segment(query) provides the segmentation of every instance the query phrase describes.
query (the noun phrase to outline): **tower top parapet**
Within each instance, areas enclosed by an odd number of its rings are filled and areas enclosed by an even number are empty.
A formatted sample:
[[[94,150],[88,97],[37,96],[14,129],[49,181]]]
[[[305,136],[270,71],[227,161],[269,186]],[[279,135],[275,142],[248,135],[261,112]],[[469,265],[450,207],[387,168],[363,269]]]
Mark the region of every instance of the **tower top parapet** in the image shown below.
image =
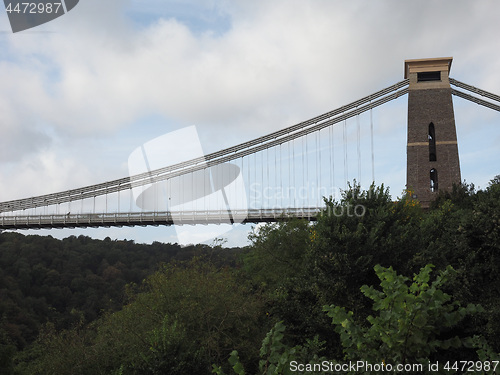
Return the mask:
[[[453,58],[451,57],[443,57],[441,58],[437,58],[415,59],[405,60],[405,65],[404,78],[410,78],[410,89],[449,88],[449,71],[450,71]]]

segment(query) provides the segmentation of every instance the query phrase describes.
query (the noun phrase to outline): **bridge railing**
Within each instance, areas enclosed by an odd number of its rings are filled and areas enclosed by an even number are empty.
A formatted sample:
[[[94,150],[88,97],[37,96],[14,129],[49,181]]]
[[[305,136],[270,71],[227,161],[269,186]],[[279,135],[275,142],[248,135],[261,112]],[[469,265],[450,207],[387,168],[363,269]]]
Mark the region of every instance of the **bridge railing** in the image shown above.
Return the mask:
[[[29,229],[73,227],[120,226],[163,225],[183,225],[232,223],[228,219],[228,210],[192,211],[171,212],[169,211],[114,213],[57,214],[43,215],[26,215],[0,216],[0,229]],[[313,220],[323,208],[315,207],[306,207],[304,208],[266,209],[234,210],[230,211],[230,218],[236,222],[256,223],[261,222],[273,222],[292,217]]]

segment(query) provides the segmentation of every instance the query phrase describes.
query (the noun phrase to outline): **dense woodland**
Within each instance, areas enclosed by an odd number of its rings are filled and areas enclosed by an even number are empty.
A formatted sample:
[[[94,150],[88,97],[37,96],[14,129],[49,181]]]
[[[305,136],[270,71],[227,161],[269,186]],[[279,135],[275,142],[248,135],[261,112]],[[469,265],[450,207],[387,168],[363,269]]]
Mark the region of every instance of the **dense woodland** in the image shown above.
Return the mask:
[[[298,220],[286,220],[261,227],[250,235],[251,245],[244,249],[226,249],[219,245],[182,247],[168,244],[142,245],[130,241],[94,240],[83,236],[64,239],[6,233],[0,234],[0,366],[4,374],[295,374],[290,367],[291,361],[313,364],[326,360],[340,363],[351,360],[391,363],[427,363],[431,361],[500,360],[500,179],[498,175],[485,190],[476,191],[472,185],[456,186],[451,193],[441,193],[430,209],[424,210],[411,198],[411,191],[395,202],[383,186],[362,190],[356,184],[344,193],[339,201],[325,200],[325,211],[314,223]],[[340,207],[363,205],[364,216],[350,215]]]

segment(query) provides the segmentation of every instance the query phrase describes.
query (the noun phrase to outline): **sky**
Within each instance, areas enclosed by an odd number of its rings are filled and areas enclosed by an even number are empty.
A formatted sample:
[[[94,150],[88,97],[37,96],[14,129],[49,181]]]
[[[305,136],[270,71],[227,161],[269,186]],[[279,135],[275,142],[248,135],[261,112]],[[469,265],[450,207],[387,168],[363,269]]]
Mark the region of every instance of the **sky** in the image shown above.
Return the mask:
[[[404,59],[453,56],[450,77],[500,95],[500,22],[500,2],[493,0],[454,0],[432,1],[368,0],[348,1],[326,0],[205,0],[80,0],[79,4],[69,13],[41,26],[12,34],[6,13],[0,13],[0,201],[41,195],[128,176],[128,159],[133,150],[156,137],[195,124],[205,153],[212,152],[286,127],[337,108],[404,79]],[[500,113],[454,97],[454,104],[462,178],[483,189],[500,170]],[[402,193],[406,178],[406,125],[407,95],[373,111],[376,183],[384,183],[395,198]],[[176,232],[171,228],[119,228],[22,231],[26,233],[63,237],[82,234],[97,238],[130,239],[145,243],[155,241],[176,242]],[[244,245],[251,226],[245,225],[223,233],[228,245]],[[366,115],[361,124],[364,137],[369,126]]]

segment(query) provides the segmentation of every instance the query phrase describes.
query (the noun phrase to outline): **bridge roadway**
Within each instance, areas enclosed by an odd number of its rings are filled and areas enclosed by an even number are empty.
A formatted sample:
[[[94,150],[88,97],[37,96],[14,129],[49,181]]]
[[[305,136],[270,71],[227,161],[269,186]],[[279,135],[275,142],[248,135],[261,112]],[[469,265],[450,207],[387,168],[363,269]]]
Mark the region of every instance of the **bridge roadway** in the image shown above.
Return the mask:
[[[72,214],[28,215],[0,216],[0,230],[59,228],[96,227],[148,226],[171,225],[221,224],[230,223],[227,209],[216,211],[193,211],[173,212],[167,211],[149,212]],[[231,212],[232,221],[238,223],[276,222],[290,217],[301,218],[314,221],[322,208],[310,207],[308,208],[263,209],[235,210]]]

